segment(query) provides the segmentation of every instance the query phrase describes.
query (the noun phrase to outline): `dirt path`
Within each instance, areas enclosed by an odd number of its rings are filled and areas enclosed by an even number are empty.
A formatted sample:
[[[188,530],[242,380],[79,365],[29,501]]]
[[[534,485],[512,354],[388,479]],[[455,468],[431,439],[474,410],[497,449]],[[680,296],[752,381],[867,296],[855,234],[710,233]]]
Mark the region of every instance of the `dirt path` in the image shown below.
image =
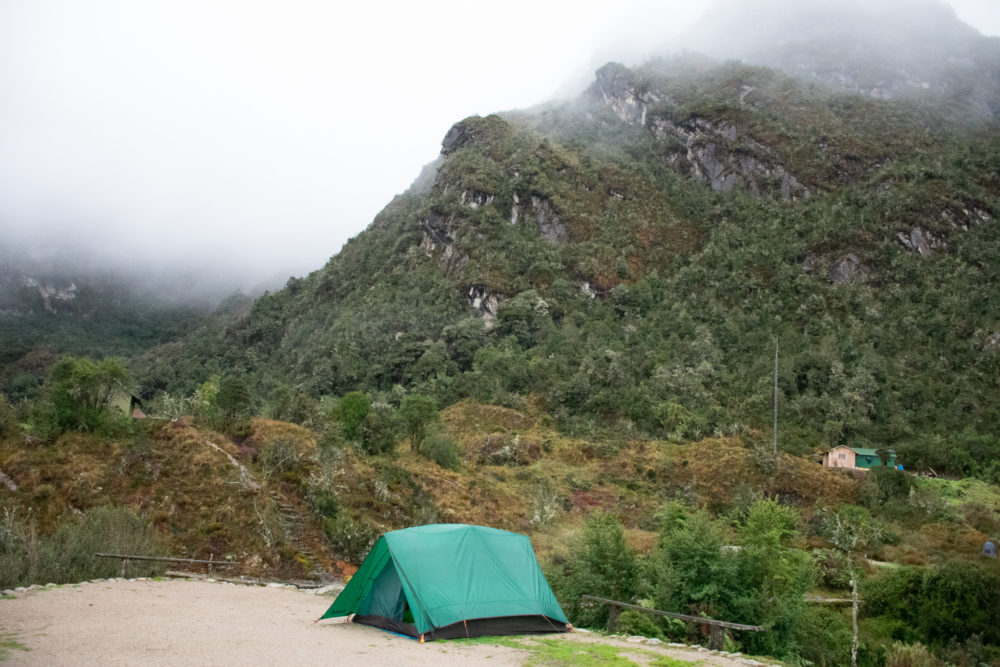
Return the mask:
[[[9,639],[26,648],[11,648],[5,662],[14,665],[219,665],[242,664],[265,665],[351,664],[382,665],[521,665],[529,656],[529,651],[491,644],[467,644],[445,641],[422,644],[365,626],[333,620],[314,623],[333,599],[289,588],[255,587],[192,581],[136,581],[114,580],[19,593],[17,599],[0,599],[0,640]],[[709,665],[735,665],[747,663],[718,656],[681,649],[630,645],[619,641],[625,655],[628,651],[664,653],[674,658]],[[572,641],[591,642],[598,640],[592,635],[560,635]]]

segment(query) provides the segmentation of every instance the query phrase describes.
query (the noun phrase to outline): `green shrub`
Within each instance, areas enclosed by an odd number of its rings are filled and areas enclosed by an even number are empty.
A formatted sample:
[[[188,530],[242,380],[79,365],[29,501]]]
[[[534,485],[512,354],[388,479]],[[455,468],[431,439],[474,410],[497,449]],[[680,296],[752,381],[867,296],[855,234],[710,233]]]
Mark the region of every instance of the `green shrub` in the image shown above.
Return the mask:
[[[87,357],[78,358],[66,355],[52,366],[45,387],[45,406],[39,416],[44,425],[38,425],[50,435],[70,430],[107,432],[114,431],[114,419],[109,409],[112,396],[131,380],[123,359],[115,357],[95,361]]]
[[[333,410],[333,416],[341,424],[345,437],[353,441],[358,438],[362,423],[371,409],[371,404],[367,395],[359,391],[353,391],[344,395]]]
[[[361,421],[357,430],[358,438],[362,449],[367,453],[373,455],[381,454],[390,452],[395,448],[397,440],[397,432],[392,413],[388,408],[370,410]]]
[[[6,395],[0,394],[0,438],[11,436],[20,429],[15,408]]]
[[[50,556],[42,570],[48,580],[57,583],[116,576],[134,577],[141,576],[154,576],[163,572],[165,566],[161,563],[150,561],[130,561],[124,568],[119,561],[111,559],[94,559],[93,554],[97,552],[143,555],[160,555],[165,547],[162,538],[148,522],[128,507],[104,506],[90,510],[82,517],[72,519],[61,524],[50,543]]]
[[[549,523],[557,514],[563,504],[563,498],[556,488],[547,480],[543,480],[531,487],[529,496],[531,516],[529,520],[532,526],[538,527]]]
[[[39,537],[30,518],[18,516],[15,510],[6,507],[0,517],[0,588],[37,583],[68,583],[97,578],[151,576],[162,573],[164,564],[152,561],[129,561],[124,566],[120,560],[94,557],[97,552],[136,555],[160,555],[164,547],[161,537],[146,521],[129,508],[113,506],[103,506],[91,510],[81,517],[71,517],[62,522],[54,535]]]
[[[580,627],[605,627],[608,619],[608,610],[606,605],[582,603],[581,596],[586,594],[629,603],[637,591],[639,567],[636,555],[626,542],[622,523],[613,516],[599,511],[591,515],[585,522],[582,533],[571,548],[571,554],[557,574],[553,587],[571,621]]]
[[[817,667],[838,667],[850,663],[850,651],[853,637],[849,615],[836,610],[817,605],[809,605],[804,609],[795,631],[793,652]]]
[[[664,639],[664,634],[662,629],[653,617],[648,614],[636,610],[626,609],[619,614],[616,631],[615,632],[632,636],[636,635],[646,637]]]
[[[425,456],[443,468],[454,470],[458,469],[460,461],[458,442],[448,429],[439,425],[434,425],[429,430],[421,446],[420,452]]]
[[[859,490],[859,495],[865,505],[871,508],[882,505],[894,500],[905,500],[908,496],[913,485],[911,477],[902,471],[886,467],[875,467],[869,471],[864,482]]]
[[[323,489],[313,493],[310,498],[313,508],[318,515],[324,519],[332,519],[336,518],[340,511],[338,502],[334,493],[331,491]]]
[[[818,580],[820,584],[829,588],[844,590],[849,590],[851,586],[851,574],[849,556],[843,552],[835,549],[818,549],[811,552],[816,562]]]
[[[438,419],[438,402],[432,397],[416,393],[412,393],[405,396],[401,403],[399,412],[405,431],[411,442],[411,449],[419,451],[428,431],[428,426]]]
[[[323,529],[330,549],[334,556],[349,563],[360,564],[368,554],[380,535],[382,531],[367,519],[356,520],[346,515],[336,518],[324,518],[323,523]]]

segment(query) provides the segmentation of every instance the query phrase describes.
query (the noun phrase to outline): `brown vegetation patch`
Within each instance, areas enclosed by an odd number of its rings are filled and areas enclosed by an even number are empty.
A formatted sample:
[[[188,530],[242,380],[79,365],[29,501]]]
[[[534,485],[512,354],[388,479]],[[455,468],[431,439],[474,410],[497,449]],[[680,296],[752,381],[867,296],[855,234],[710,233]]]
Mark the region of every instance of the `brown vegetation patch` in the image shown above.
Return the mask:
[[[741,486],[755,488],[769,497],[775,497],[800,506],[834,505],[850,501],[856,497],[858,482],[850,477],[824,467],[806,458],[780,453],[772,465],[773,469],[759,465],[752,449],[742,446],[737,439],[709,439],[675,448],[672,460],[674,473],[677,479],[691,485],[703,504],[716,508],[729,501]],[[765,451],[763,462],[769,456]]]
[[[570,499],[574,510],[589,513],[596,510],[600,510],[609,511],[615,507],[617,498],[611,491],[603,488],[594,488],[596,489],[578,490],[571,492]]]
[[[298,550],[284,533],[267,537],[263,526],[269,516],[276,527],[283,521],[296,524],[297,539],[313,553],[322,552],[322,537],[305,501],[295,493],[282,494],[280,484],[268,485],[258,470],[247,470],[259,487],[250,488],[227,455],[238,457],[240,449],[220,434],[179,423],[146,423],[138,435],[113,440],[80,433],[65,434],[54,442],[26,449],[8,441],[0,442],[0,460],[5,471],[18,481],[21,491],[0,495],[3,506],[29,508],[40,532],[51,533],[59,523],[79,513],[110,504],[129,506],[146,516],[168,540],[172,556],[260,563],[249,574],[268,574],[289,578],[301,578],[308,573],[294,558]],[[282,497],[287,517],[278,517],[274,496]],[[278,431],[302,435],[301,428],[288,425]],[[300,436],[296,446],[314,447],[314,439],[302,441]]]
[[[465,399],[445,409],[441,414],[441,420],[453,432],[457,434],[485,433],[528,430],[534,427],[534,420],[515,410],[498,406],[480,404],[470,399]]]

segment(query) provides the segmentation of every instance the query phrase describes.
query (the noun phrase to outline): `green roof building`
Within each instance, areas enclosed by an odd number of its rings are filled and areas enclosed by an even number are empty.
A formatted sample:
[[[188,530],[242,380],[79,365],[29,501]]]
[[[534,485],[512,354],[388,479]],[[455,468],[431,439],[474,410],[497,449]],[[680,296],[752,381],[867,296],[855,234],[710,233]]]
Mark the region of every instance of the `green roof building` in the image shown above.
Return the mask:
[[[823,465],[832,468],[861,469],[868,469],[885,465],[875,449],[870,448],[849,447],[842,445],[825,452],[823,456]],[[889,457],[888,466],[896,468],[896,457],[893,451],[889,449]]]

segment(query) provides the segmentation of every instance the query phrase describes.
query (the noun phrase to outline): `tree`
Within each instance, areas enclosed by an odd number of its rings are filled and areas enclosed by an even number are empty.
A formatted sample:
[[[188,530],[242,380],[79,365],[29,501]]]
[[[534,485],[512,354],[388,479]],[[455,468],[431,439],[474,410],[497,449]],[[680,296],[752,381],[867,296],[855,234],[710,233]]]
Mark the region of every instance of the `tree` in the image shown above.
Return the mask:
[[[562,576],[555,578],[559,583],[558,590],[564,606],[568,610],[571,621],[579,625],[593,627],[606,623],[608,611],[605,605],[581,607],[581,596],[585,594],[626,602],[631,600],[636,592],[638,577],[638,563],[634,552],[626,543],[622,524],[615,516],[599,511],[590,515],[585,522],[582,534],[573,548],[573,557],[565,564]]]
[[[883,539],[885,533],[864,508],[847,506],[836,512],[825,508],[827,533],[834,546],[848,557],[851,578],[852,596],[852,628],[853,634],[851,656],[852,667],[857,667],[858,633],[858,609],[859,603],[855,559],[857,554],[866,548],[875,545]]]
[[[704,511],[692,509],[678,502],[669,502],[659,512],[660,526],[657,547],[650,560],[650,568],[647,578],[652,584],[652,595],[659,609],[694,614],[704,612],[711,616],[721,613],[720,606],[725,596],[724,590],[731,578],[733,561],[725,556],[722,548],[725,544],[722,527]]]
[[[93,430],[101,425],[107,417],[107,410],[114,392],[131,381],[123,359],[116,357],[95,361],[87,357],[78,358],[65,355],[52,367],[47,385],[47,396],[51,406],[51,418],[58,432],[72,429]]]
[[[225,422],[234,422],[251,414],[253,409],[253,400],[248,387],[242,378],[228,376],[221,381],[216,398],[217,404],[222,417]]]
[[[215,399],[221,419],[221,429],[232,438],[242,439],[252,434],[250,419],[254,406],[252,397],[246,383],[242,378],[231,376],[222,379]]]
[[[396,444],[398,431],[395,416],[390,409],[383,406],[368,410],[357,429],[358,439],[363,450],[369,454],[379,454],[391,452]]]
[[[420,451],[427,432],[427,427],[438,419],[438,403],[433,397],[417,393],[412,393],[405,396],[402,401],[399,412],[405,432],[410,439],[410,446],[412,451]]]
[[[341,424],[345,437],[351,440],[357,440],[360,427],[371,409],[371,404],[367,395],[359,391],[352,391],[344,395],[338,403],[334,411],[333,415]]]
[[[772,500],[760,500],[750,507],[743,533],[743,547],[733,555],[735,562],[734,596],[727,602],[728,612],[736,620],[764,625],[769,630],[759,633],[747,633],[743,639],[745,649],[751,652],[784,656],[791,648],[806,609],[804,595],[815,584],[816,568],[811,556],[789,545],[797,534],[798,514],[794,509]]]
[[[803,594],[814,584],[814,567],[808,554],[787,545],[797,534],[798,515],[794,510],[771,500],[761,500],[750,507],[743,530],[740,548],[726,547],[725,527],[703,510],[692,509],[676,502],[669,503],[660,510],[660,531],[657,548],[650,559],[646,577],[657,608],[696,615],[703,614],[717,619],[766,626],[767,632],[745,634],[741,639],[748,651],[781,656],[791,651],[804,608]]]

